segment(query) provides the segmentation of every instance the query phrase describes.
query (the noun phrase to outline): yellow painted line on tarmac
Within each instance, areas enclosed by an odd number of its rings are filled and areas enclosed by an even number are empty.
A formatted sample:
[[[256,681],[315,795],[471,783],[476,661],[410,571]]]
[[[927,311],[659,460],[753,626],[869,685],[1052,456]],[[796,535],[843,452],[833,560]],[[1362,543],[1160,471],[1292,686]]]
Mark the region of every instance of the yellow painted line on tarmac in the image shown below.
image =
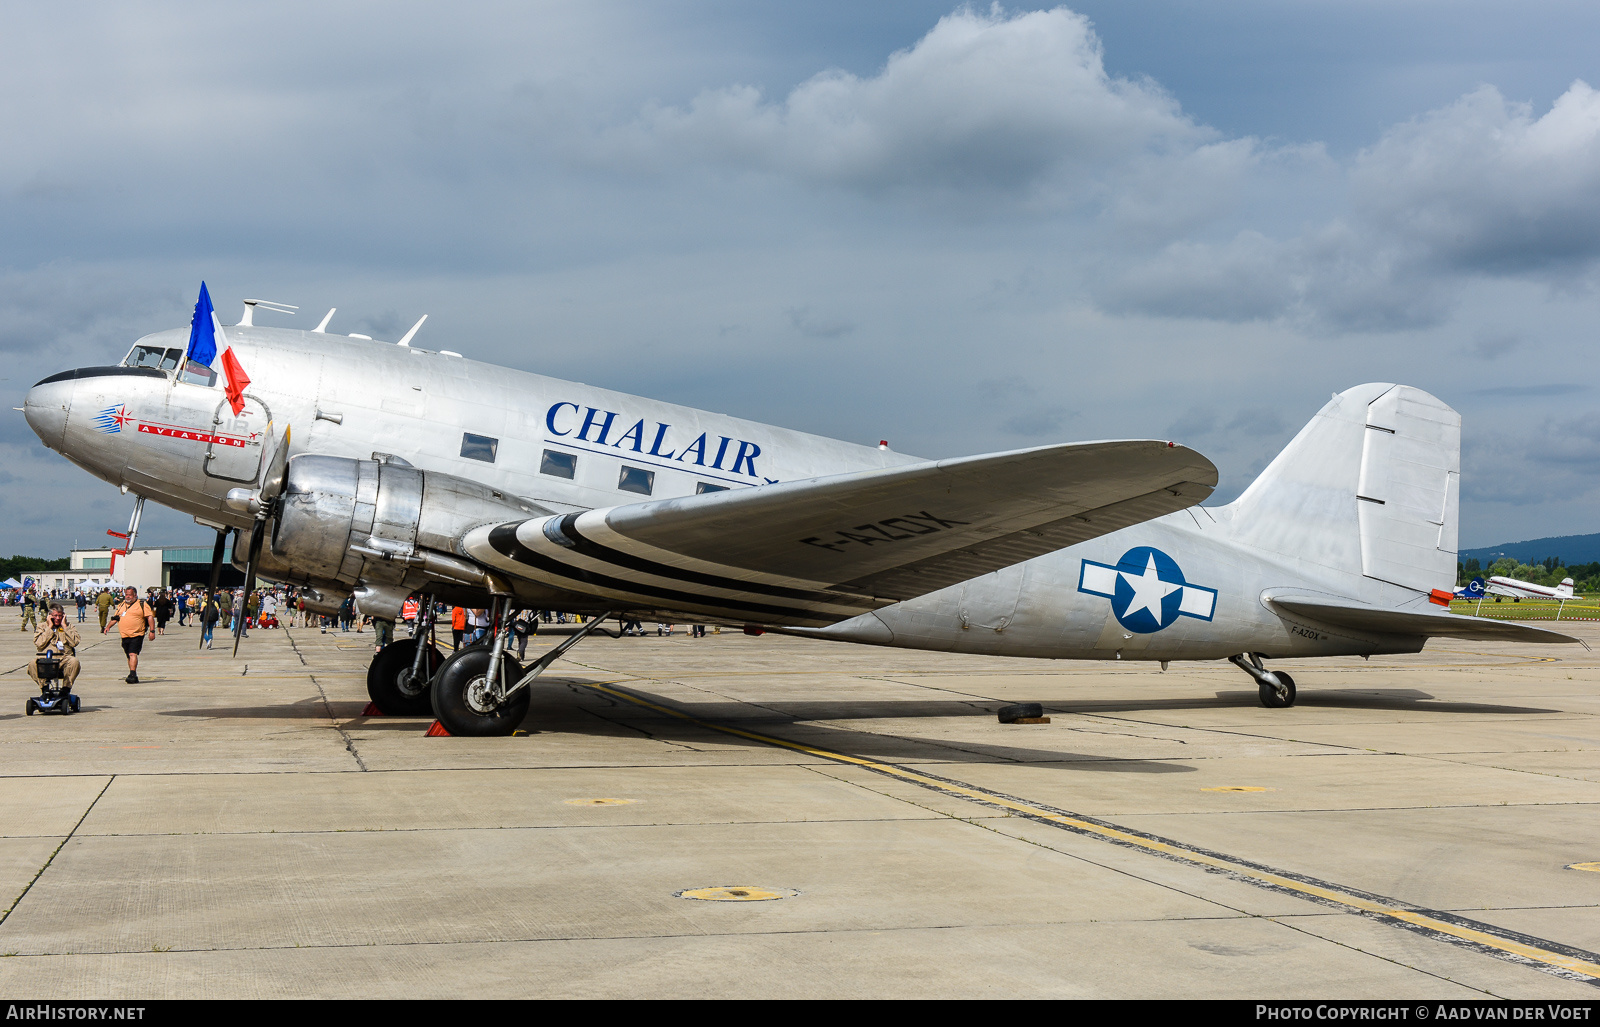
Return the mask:
[[[1600,862],[1581,862],[1568,865],[1567,869],[1596,872],[1600,872]]]
[[[854,756],[726,725],[710,722],[607,684],[585,683],[586,687],[618,699],[714,731],[864,769],[1064,829],[1215,872],[1240,881],[1338,908],[1559,976],[1600,986],[1600,955],[1385,897],[1193,846],[956,781],[867,758]]]

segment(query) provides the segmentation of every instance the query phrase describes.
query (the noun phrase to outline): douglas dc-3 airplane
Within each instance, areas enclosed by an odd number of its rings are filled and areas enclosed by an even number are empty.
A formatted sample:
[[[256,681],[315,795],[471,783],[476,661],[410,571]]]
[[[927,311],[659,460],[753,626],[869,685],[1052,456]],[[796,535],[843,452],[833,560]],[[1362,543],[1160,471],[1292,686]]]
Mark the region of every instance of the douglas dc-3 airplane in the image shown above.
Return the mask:
[[[385,713],[435,714],[453,735],[509,734],[527,714],[532,682],[581,632],[524,669],[506,648],[516,610],[537,608],[603,615],[699,620],[820,638],[941,651],[1048,658],[1160,661],[1229,659],[1256,682],[1265,707],[1292,706],[1296,683],[1264,659],[1417,652],[1430,635],[1556,643],[1579,640],[1524,624],[1450,614],[1438,583],[1456,576],[1460,415],[1415,387],[1367,383],[1334,396],[1236,502],[1200,508],[1218,480],[1211,461],[1165,439],[1084,442],[933,461],[499,367],[409,345],[417,328],[396,344],[324,333],[254,326],[252,300],[240,325],[222,327],[203,288],[193,325],[140,338],[120,365],[68,370],[41,380],[26,396],[25,417],[44,443],[93,475],[216,527],[218,566],[228,531],[240,532],[246,574],[307,587],[311,608],[330,613],[351,593],[366,613],[394,619],[412,594],[493,611],[489,641],[442,658],[425,624],[373,659],[368,690]]]

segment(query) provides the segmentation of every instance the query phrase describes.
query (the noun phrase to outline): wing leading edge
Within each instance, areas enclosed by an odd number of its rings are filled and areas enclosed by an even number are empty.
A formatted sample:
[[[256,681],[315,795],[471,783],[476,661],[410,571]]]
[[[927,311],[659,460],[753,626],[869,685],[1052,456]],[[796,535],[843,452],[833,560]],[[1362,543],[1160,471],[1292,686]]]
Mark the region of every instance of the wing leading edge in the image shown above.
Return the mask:
[[[628,606],[669,609],[755,623],[824,626],[1193,505],[1210,495],[1218,479],[1214,464],[1191,449],[1160,441],[1113,441],[1061,445],[917,464],[479,527],[462,540],[467,555],[498,570]]]

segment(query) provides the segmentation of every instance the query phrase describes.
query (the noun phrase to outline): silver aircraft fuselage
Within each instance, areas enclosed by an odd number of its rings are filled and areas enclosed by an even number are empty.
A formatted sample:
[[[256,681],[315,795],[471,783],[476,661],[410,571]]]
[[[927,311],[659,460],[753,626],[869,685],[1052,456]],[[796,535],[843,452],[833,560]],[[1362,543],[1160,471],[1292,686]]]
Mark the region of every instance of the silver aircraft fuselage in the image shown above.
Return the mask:
[[[275,436],[290,427],[291,451],[366,460],[391,454],[416,467],[469,479],[546,511],[565,512],[917,463],[920,458],[482,363],[451,354],[314,332],[237,325],[226,336],[251,380],[243,413],[234,416],[219,380],[191,380],[158,356],[187,346],[187,328],[141,338],[127,362],[143,359],[156,367],[85,368],[45,378],[26,397],[26,418],[46,445],[110,484],[192,515],[202,523],[248,529],[252,516],[227,502],[229,492],[256,483]],[[1297,512],[1272,509],[1282,496],[1248,493],[1231,505],[1180,511],[805,634],[874,644],[1028,657],[1156,660],[1215,659],[1249,651],[1277,657],[1417,651],[1423,638],[1337,628],[1289,617],[1265,604],[1276,589],[1399,605],[1420,601],[1417,589],[1362,576],[1361,539],[1336,533],[1310,547],[1302,535],[1274,527]],[[1361,461],[1359,420],[1354,452],[1338,459]],[[1365,393],[1349,402],[1364,411]]]

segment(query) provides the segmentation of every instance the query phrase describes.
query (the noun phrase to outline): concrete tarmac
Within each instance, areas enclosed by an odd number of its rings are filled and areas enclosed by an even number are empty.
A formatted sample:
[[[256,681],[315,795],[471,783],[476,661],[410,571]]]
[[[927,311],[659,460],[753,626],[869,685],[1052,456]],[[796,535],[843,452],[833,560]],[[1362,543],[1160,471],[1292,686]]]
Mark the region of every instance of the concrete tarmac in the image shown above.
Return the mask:
[[[744,634],[584,640],[539,683],[524,736],[488,740],[424,737],[427,719],[362,717],[371,635],[299,629],[253,631],[235,660],[179,628],[146,646],[138,685],[130,685],[115,636],[86,635],[79,715],[23,717],[29,644],[9,609],[0,623],[0,997],[41,998],[298,997],[1519,997],[1600,997],[1600,868],[1600,826],[1600,658],[1579,648],[1440,641],[1414,657],[1286,662],[1300,686],[1294,709],[1263,709],[1248,678],[1228,664],[1156,666],[974,658]],[[992,712],[1006,702],[1043,702],[1051,724],[1000,725]],[[1600,647],[1600,625],[1570,627]]]

